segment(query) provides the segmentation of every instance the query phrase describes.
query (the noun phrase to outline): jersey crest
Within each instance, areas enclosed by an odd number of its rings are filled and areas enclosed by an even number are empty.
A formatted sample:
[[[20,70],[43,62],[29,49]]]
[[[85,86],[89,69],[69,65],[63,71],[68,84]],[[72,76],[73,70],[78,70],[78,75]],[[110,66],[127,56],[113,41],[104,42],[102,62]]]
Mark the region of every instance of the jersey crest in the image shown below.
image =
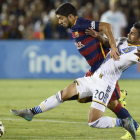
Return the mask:
[[[77,30],[75,33],[75,37],[78,38],[79,36],[79,34]]]
[[[134,47],[130,47],[126,48],[122,49],[122,50],[124,53],[128,53],[134,50],[136,48]]]

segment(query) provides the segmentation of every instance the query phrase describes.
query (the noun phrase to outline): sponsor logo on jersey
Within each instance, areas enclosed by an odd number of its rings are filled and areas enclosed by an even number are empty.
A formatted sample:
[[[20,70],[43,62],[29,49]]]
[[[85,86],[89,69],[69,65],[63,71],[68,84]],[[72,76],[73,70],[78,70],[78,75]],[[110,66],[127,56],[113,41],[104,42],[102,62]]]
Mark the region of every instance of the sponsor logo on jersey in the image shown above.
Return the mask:
[[[134,50],[135,49],[137,48],[134,47],[130,47],[126,48],[122,49],[122,50],[124,53],[128,53]]]
[[[94,29],[95,29],[95,21],[92,21],[91,24],[91,28]]]
[[[76,38],[80,37],[79,36],[79,34],[77,30],[75,33]]]
[[[79,41],[80,42],[75,42],[76,47],[79,49],[83,48],[84,47],[86,46],[84,45]]]

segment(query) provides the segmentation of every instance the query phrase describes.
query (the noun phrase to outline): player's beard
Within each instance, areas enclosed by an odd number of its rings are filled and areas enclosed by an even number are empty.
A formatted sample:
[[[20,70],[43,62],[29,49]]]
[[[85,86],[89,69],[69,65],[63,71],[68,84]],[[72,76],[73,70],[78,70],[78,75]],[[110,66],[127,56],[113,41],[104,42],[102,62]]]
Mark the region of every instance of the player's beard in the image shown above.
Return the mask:
[[[131,44],[132,44],[131,40],[129,39],[127,39],[127,42]]]
[[[68,22],[67,27],[64,28],[68,29],[72,27],[72,26],[68,18],[67,19],[67,24]]]
[[[127,42],[134,45],[137,45],[137,42],[135,41],[131,41],[131,39],[128,40],[127,38]]]
[[[64,27],[67,29],[71,28],[71,25],[69,21],[67,27]]]

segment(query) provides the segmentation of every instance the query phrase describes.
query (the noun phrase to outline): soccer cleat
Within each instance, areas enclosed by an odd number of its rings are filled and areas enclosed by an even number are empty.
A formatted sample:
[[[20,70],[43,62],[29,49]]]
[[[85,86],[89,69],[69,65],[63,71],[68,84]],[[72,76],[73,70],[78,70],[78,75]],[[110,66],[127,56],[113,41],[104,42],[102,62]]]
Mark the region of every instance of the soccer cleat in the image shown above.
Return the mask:
[[[126,90],[120,90],[120,95],[121,95],[119,99],[118,100],[122,105],[122,106],[126,107],[126,104],[125,99],[127,95],[128,94]]]
[[[137,130],[137,134],[139,137],[140,133],[140,125]]]
[[[132,139],[132,138],[131,134],[127,131],[125,129],[126,133],[125,135],[120,138],[122,139]],[[138,127],[137,132],[137,136],[139,136],[140,134],[140,127]]]
[[[30,109],[25,109],[23,110],[10,110],[11,113],[17,116],[23,117],[25,120],[30,121],[31,121],[34,115],[31,111]]]
[[[122,139],[132,139],[132,137],[130,133],[126,130],[125,129],[126,133],[125,135],[120,138]]]
[[[127,119],[123,119],[123,126],[130,134],[134,140],[136,140],[137,134],[136,135],[136,131],[133,121],[134,120],[130,117],[125,118]]]

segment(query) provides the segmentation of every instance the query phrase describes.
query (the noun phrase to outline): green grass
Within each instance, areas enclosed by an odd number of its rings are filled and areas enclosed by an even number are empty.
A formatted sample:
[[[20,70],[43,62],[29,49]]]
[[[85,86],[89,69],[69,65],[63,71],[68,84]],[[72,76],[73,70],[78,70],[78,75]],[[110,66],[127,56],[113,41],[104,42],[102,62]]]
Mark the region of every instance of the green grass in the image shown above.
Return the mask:
[[[100,129],[90,128],[87,123],[89,107],[90,107],[90,103],[84,104],[77,103],[76,101],[69,101],[62,104],[56,108],[52,110],[35,116],[32,122],[28,122],[25,120],[10,113],[10,109],[24,109],[25,107],[30,108],[36,106],[46,99],[50,96],[56,94],[60,90],[64,89],[65,87],[73,82],[73,80],[0,80],[0,121],[2,121],[5,127],[5,135],[0,139],[7,140],[94,140],[119,140],[121,136],[125,133],[124,129],[119,127],[111,129]],[[140,96],[139,92],[140,86],[140,82],[137,80],[120,80],[119,83],[121,89],[125,89],[128,91],[127,102],[127,107],[129,111],[135,120],[140,124],[140,114],[139,107],[140,103],[139,102]],[[106,109],[105,115],[115,117],[115,116],[110,110]],[[137,138],[140,139],[140,136]]]

